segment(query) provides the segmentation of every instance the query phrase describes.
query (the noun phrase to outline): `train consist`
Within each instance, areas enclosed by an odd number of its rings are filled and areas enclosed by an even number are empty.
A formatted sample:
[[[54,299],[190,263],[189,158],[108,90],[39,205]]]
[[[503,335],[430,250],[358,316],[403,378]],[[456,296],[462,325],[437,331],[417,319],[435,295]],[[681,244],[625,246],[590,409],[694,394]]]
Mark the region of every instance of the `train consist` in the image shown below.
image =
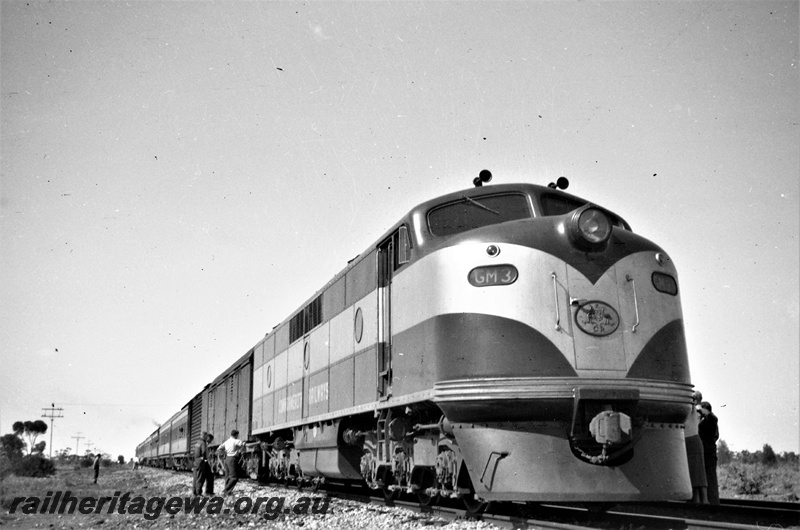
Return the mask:
[[[483,186],[492,176],[483,170],[473,188],[439,197],[414,207],[373,244],[137,447],[137,455],[144,464],[190,468],[189,452],[203,431],[211,432],[220,444],[235,427],[248,442],[242,465],[252,477],[306,483],[361,481],[390,495],[408,491],[427,503],[440,496],[462,498],[468,506],[491,500],[568,502],[611,502],[691,498],[682,426],[691,406],[691,387],[676,268],[665,250],[633,232],[623,219],[606,209],[564,192],[566,178],[550,185],[514,184]]]

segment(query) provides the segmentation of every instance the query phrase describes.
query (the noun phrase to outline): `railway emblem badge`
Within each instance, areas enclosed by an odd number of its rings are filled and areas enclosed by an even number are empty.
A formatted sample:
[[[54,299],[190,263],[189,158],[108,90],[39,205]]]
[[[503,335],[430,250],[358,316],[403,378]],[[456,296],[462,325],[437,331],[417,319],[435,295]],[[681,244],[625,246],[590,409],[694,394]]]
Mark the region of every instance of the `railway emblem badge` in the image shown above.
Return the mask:
[[[588,334],[595,336],[606,336],[616,331],[619,325],[619,317],[616,311],[612,307],[605,303],[600,301],[590,301],[579,306],[575,316],[576,323],[581,330]]]

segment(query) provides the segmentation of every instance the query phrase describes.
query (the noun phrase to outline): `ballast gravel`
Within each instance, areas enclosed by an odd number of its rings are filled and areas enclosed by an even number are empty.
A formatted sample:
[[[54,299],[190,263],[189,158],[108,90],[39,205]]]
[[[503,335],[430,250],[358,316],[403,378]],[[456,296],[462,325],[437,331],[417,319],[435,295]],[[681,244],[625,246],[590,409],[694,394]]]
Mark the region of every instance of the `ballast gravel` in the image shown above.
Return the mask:
[[[167,513],[165,501],[171,498],[181,498],[181,507],[192,494],[191,474],[147,468],[135,470],[123,468],[101,474],[100,483],[94,486],[86,475],[87,484],[82,484],[82,478],[52,483],[29,484],[22,479],[3,484],[3,509],[0,515],[0,528],[46,528],[73,529],[88,528],[111,529],[213,529],[224,528],[309,529],[387,529],[445,528],[449,530],[488,529],[497,527],[484,522],[472,520],[449,520],[429,514],[419,513],[401,506],[387,506],[325,496],[323,492],[265,485],[241,479],[230,498],[210,498],[198,513],[186,513],[183,508],[173,514]],[[151,504],[139,513],[108,513],[107,504],[98,513],[24,514],[21,509],[25,504],[18,504],[14,514],[8,512],[12,495],[44,497],[66,487],[74,497],[120,497],[126,493],[130,493],[126,511],[130,512],[133,500],[138,495]],[[219,494],[224,490],[224,479],[216,478],[214,491]],[[161,510],[156,515],[157,498],[163,498]]]

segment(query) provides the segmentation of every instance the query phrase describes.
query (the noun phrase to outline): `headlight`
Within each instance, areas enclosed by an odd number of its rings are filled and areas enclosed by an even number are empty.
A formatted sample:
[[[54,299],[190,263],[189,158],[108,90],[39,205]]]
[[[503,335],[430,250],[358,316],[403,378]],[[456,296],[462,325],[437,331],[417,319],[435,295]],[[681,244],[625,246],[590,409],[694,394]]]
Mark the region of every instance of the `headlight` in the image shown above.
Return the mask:
[[[595,209],[588,209],[579,215],[578,226],[583,237],[592,243],[600,243],[607,239],[611,232],[611,225],[607,216],[600,211]]]
[[[572,233],[575,244],[588,250],[596,250],[607,242],[612,232],[612,226],[611,221],[608,216],[599,209],[589,207],[577,211],[573,217],[572,222]]]

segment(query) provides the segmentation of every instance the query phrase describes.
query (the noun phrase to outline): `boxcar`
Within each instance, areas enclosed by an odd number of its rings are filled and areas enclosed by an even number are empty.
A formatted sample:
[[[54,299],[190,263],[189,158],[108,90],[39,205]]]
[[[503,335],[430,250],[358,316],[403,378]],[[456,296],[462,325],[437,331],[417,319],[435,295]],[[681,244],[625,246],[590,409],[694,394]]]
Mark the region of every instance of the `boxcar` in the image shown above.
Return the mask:
[[[201,400],[202,412],[200,422],[200,432],[206,432],[215,436],[209,447],[213,450],[225,441],[234,429],[239,431],[239,439],[247,441],[251,435],[250,423],[251,419],[252,391],[252,368],[253,352],[251,349],[247,354],[243,355],[203,390]],[[222,472],[221,462],[216,462],[216,472]],[[197,404],[196,399],[192,402]]]

